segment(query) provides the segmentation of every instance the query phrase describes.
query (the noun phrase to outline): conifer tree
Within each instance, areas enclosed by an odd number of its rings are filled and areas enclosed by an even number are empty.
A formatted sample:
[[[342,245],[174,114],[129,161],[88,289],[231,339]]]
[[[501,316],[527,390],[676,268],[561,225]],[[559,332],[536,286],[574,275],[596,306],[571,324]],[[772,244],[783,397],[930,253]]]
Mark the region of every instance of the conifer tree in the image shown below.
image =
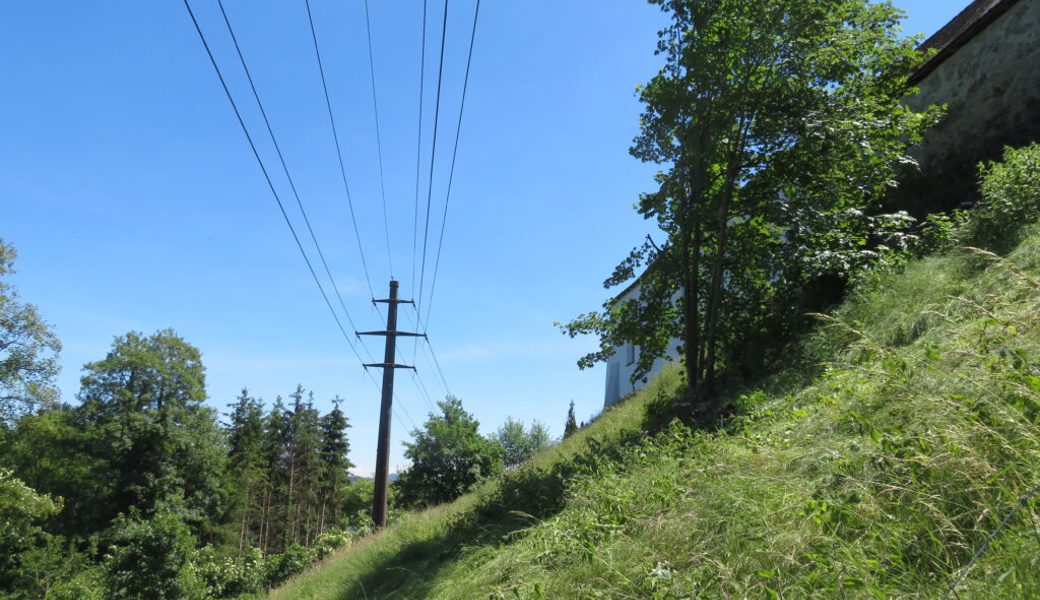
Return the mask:
[[[564,438],[570,437],[574,433],[576,432],[578,428],[575,415],[575,405],[573,399],[570,403],[564,430]]]
[[[265,482],[260,542],[259,547],[266,553],[279,551],[282,546],[282,533],[280,528],[272,524],[285,522],[281,517],[284,513],[283,503],[285,474],[285,450],[288,433],[285,405],[282,396],[278,395],[265,420],[264,435],[262,447],[268,475]]]
[[[249,395],[248,390],[244,388],[235,403],[231,405],[230,422],[228,428],[229,458],[229,475],[234,491],[234,510],[237,514],[239,526],[238,544],[240,551],[247,545],[254,545],[257,541],[256,524],[262,521],[264,491],[268,475],[267,462],[264,455],[264,423],[262,402]]]
[[[348,471],[354,466],[348,459],[350,445],[345,431],[350,426],[348,420],[340,408],[341,400],[338,396],[333,401],[333,409],[321,418],[321,469],[317,531],[319,535],[325,528],[327,523],[335,523],[338,517],[338,509],[341,503],[344,487],[347,483]]]

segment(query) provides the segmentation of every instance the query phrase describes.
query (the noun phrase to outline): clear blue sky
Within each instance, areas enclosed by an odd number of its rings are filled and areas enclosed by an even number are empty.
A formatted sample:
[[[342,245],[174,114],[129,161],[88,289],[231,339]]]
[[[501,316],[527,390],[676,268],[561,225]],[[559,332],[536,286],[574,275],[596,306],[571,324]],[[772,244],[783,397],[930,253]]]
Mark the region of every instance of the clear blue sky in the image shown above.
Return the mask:
[[[362,474],[373,470],[379,395],[338,332],[286,228],[179,0],[159,2],[20,2],[7,5],[0,29],[2,134],[0,140],[0,232],[20,253],[14,282],[25,300],[35,303],[64,344],[60,385],[65,400],[74,402],[83,363],[102,358],[117,334],[171,327],[203,351],[211,405],[223,410],[243,386],[269,401],[301,384],[312,390],[322,411],[338,393],[351,422],[352,459]],[[600,285],[618,260],[650,230],[631,208],[640,192],[651,189],[654,169],[628,156],[627,147],[637,131],[639,107],[633,88],[650,77],[659,65],[652,52],[663,15],[642,1],[486,1],[481,12],[444,247],[428,331],[449,386],[490,433],[507,417],[542,420],[558,435],[571,399],[581,420],[600,410],[604,371],[578,371],[575,358],[596,346],[594,340],[566,340],[552,324],[598,307],[609,294]],[[371,307],[339,173],[302,1],[264,2],[225,2],[296,182],[350,313],[360,329],[382,329],[381,318]],[[372,286],[382,298],[389,278],[362,1],[312,1]],[[412,239],[422,3],[417,0],[370,0],[393,266],[405,297],[412,297]],[[474,2],[455,0],[450,8],[429,256],[435,251]],[[277,173],[275,159],[213,0],[194,0],[196,10],[269,167]],[[400,443],[430,409],[408,372],[400,372],[391,464],[404,466]],[[896,0],[909,14],[906,31],[931,34],[967,4],[967,0]],[[441,3],[430,1],[424,167],[428,159]],[[434,400],[447,392],[423,351],[414,359]],[[286,203],[294,204],[282,177],[275,179]],[[412,362],[412,343],[404,343],[401,361]],[[368,341],[374,357],[381,361],[380,340]],[[304,234],[297,209],[289,210]]]

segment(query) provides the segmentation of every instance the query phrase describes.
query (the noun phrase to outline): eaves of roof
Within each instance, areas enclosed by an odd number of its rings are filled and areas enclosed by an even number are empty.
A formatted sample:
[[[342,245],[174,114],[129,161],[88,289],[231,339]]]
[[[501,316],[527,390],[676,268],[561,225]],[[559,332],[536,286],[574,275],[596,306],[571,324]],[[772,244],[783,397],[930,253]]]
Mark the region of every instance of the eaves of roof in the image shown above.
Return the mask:
[[[1021,0],[974,0],[971,4],[920,46],[922,50],[936,50],[935,54],[922,64],[910,77],[910,83],[915,85],[919,83],[940,65],[994,21]]]

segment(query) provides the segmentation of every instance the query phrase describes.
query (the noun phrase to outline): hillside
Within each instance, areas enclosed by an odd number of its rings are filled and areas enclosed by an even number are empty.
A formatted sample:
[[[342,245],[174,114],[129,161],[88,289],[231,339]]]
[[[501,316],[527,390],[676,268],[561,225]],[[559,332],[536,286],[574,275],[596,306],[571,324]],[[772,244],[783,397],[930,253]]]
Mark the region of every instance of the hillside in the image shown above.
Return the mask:
[[[1036,524],[1040,466],[1040,328],[1040,233],[1033,231],[1005,258],[965,249],[921,259],[865,285],[800,342],[788,369],[757,385],[730,393],[741,414],[713,431],[695,431],[677,423],[659,426],[679,385],[678,371],[668,369],[650,386],[521,469],[452,504],[404,517],[388,529],[348,547],[269,595],[273,599],[479,598],[942,597],[959,574],[958,597],[1032,598],[1040,595],[1040,527]]]

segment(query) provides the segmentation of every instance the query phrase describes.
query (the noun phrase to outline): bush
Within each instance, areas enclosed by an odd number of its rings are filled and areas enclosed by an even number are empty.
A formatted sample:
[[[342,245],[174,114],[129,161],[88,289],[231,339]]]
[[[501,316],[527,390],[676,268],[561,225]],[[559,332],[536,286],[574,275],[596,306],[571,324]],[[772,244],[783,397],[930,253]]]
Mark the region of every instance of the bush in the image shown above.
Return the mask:
[[[315,551],[293,543],[281,553],[268,556],[265,566],[265,582],[268,587],[273,587],[302,572],[315,561],[316,557]]]
[[[101,568],[91,567],[76,572],[67,579],[57,582],[54,587],[49,590],[46,597],[51,600],[107,600],[109,596],[105,587],[104,572]]]
[[[320,535],[314,542],[311,548],[316,554],[316,560],[320,560],[332,552],[351,543],[351,542],[358,534],[333,528],[326,531]]]
[[[423,428],[413,431],[414,441],[405,443],[405,455],[412,463],[411,467],[401,475],[397,483],[402,501],[412,507],[437,504],[450,501],[473,489],[481,481],[502,472],[502,447],[478,434],[478,420],[465,410],[457,398],[449,397],[437,403],[442,414],[430,414]]]
[[[999,253],[1003,253],[1015,247],[1021,239],[1021,226],[1035,221],[1040,210],[1040,144],[1035,143],[1019,149],[1006,148],[1002,161],[981,164],[979,168],[982,199],[976,209],[972,226],[968,233],[971,237],[966,242],[990,248]]]
[[[113,529],[111,550],[105,561],[106,578],[109,590],[108,597],[114,599],[139,600],[163,600],[205,598],[204,586],[195,577],[188,564],[196,542],[187,527],[177,515],[169,512],[162,512],[149,519],[121,516],[117,518]]]
[[[204,583],[210,596],[214,598],[237,598],[253,594],[262,590],[265,578],[263,553],[257,548],[251,548],[241,555],[228,555],[208,546],[194,551],[191,561],[195,576]]]

